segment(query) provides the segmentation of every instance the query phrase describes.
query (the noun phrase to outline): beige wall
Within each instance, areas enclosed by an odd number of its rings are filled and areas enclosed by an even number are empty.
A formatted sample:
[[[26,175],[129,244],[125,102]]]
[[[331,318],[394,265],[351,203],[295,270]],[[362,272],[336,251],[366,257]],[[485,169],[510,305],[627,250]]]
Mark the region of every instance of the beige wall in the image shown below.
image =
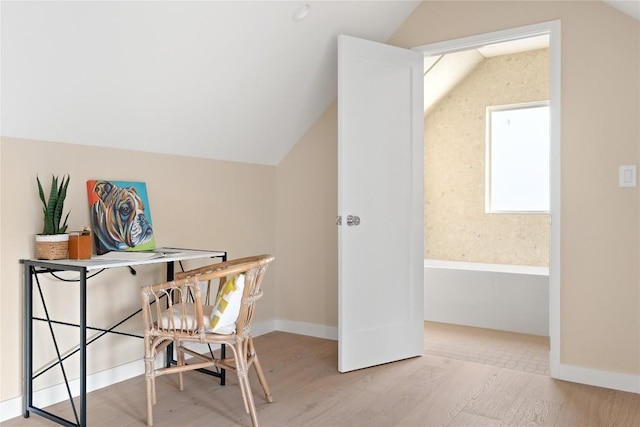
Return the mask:
[[[10,208],[2,211],[1,270],[1,332],[2,363],[0,367],[1,401],[21,395],[21,348],[22,292],[19,259],[33,257],[33,235],[41,230],[41,210],[35,178],[37,174],[48,183],[52,173],[57,175],[69,173],[71,178],[67,204],[70,210],[70,229],[77,229],[90,223],[85,181],[98,178],[146,182],[157,245],[196,248],[228,251],[231,258],[260,253],[275,253],[275,167],[55,143],[3,138],[1,144],[1,205]],[[113,314],[128,314],[139,307],[138,289],[141,285],[163,281],[163,270],[154,267],[139,268],[135,277],[126,270],[107,271],[90,280],[88,294],[89,324],[103,327],[118,319]],[[108,336],[89,346],[89,372],[95,372],[140,359],[142,343],[135,339]],[[78,286],[44,280],[43,287],[53,315],[66,320],[77,319]],[[274,319],[276,273],[270,270],[265,279],[265,296],[258,307],[256,321]],[[57,373],[44,375],[36,384],[37,388],[62,381]],[[63,348],[75,341],[78,331],[61,329]],[[52,358],[54,354],[38,352],[35,367]],[[139,318],[134,318],[122,330],[139,330]],[[36,332],[47,332],[37,325]],[[186,263],[185,269],[196,265]]]
[[[337,212],[337,146],[336,142],[337,106],[333,103],[280,164],[277,171],[277,210],[276,219],[278,264],[275,271],[285,277],[278,284],[276,312],[279,319],[337,327],[337,231],[335,223]]]
[[[424,244],[425,258],[430,259],[524,265],[547,266],[549,257],[549,229],[548,214],[485,214],[485,153],[486,107],[544,100],[549,99],[549,49],[538,50],[488,58],[481,63],[425,116],[425,229]]]

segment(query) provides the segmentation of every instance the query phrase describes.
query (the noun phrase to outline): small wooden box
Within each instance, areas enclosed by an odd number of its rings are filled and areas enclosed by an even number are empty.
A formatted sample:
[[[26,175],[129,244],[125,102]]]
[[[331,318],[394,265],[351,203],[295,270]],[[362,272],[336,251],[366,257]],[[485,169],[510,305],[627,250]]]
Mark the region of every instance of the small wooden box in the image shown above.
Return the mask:
[[[92,254],[92,249],[91,234],[86,232],[83,234],[80,232],[71,232],[69,236],[69,259],[90,259]]]

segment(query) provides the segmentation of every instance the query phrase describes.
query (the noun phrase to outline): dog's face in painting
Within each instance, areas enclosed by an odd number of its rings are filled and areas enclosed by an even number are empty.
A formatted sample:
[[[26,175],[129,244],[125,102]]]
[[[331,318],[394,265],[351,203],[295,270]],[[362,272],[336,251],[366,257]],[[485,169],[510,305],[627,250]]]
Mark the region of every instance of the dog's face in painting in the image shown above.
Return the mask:
[[[96,181],[93,190],[99,199],[92,205],[92,215],[94,223],[100,225],[93,228],[97,238],[106,250],[113,250],[122,251],[149,242],[153,235],[153,230],[144,212],[145,207],[135,188],[131,187],[126,188],[120,187],[109,181]]]

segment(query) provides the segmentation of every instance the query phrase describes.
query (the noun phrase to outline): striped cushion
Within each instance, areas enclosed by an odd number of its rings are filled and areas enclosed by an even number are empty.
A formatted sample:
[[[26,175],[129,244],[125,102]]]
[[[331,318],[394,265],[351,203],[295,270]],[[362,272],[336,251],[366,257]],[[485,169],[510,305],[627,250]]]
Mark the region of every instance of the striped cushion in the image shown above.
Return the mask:
[[[234,277],[226,281],[216,298],[214,309],[211,315],[211,324],[209,332],[213,332],[223,334],[230,334],[235,332],[235,324],[240,311],[243,292],[244,288],[245,278],[244,274],[239,274]]]
[[[203,326],[206,332],[224,334],[231,334],[235,332],[235,324],[239,314],[244,287],[244,274],[240,274],[226,281],[218,294],[214,306],[203,306]],[[192,331],[197,329],[197,322],[195,314],[195,303],[177,303],[162,312],[158,324],[160,328],[166,329],[185,330]]]

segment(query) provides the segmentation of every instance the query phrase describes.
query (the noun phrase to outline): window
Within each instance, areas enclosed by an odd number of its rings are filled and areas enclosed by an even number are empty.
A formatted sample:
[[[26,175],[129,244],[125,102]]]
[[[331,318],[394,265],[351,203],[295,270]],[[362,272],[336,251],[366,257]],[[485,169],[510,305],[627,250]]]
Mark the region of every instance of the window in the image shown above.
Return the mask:
[[[506,212],[531,213],[547,213],[549,209],[549,110],[548,101],[533,103],[487,107],[486,166],[485,208],[487,212],[497,213]]]

